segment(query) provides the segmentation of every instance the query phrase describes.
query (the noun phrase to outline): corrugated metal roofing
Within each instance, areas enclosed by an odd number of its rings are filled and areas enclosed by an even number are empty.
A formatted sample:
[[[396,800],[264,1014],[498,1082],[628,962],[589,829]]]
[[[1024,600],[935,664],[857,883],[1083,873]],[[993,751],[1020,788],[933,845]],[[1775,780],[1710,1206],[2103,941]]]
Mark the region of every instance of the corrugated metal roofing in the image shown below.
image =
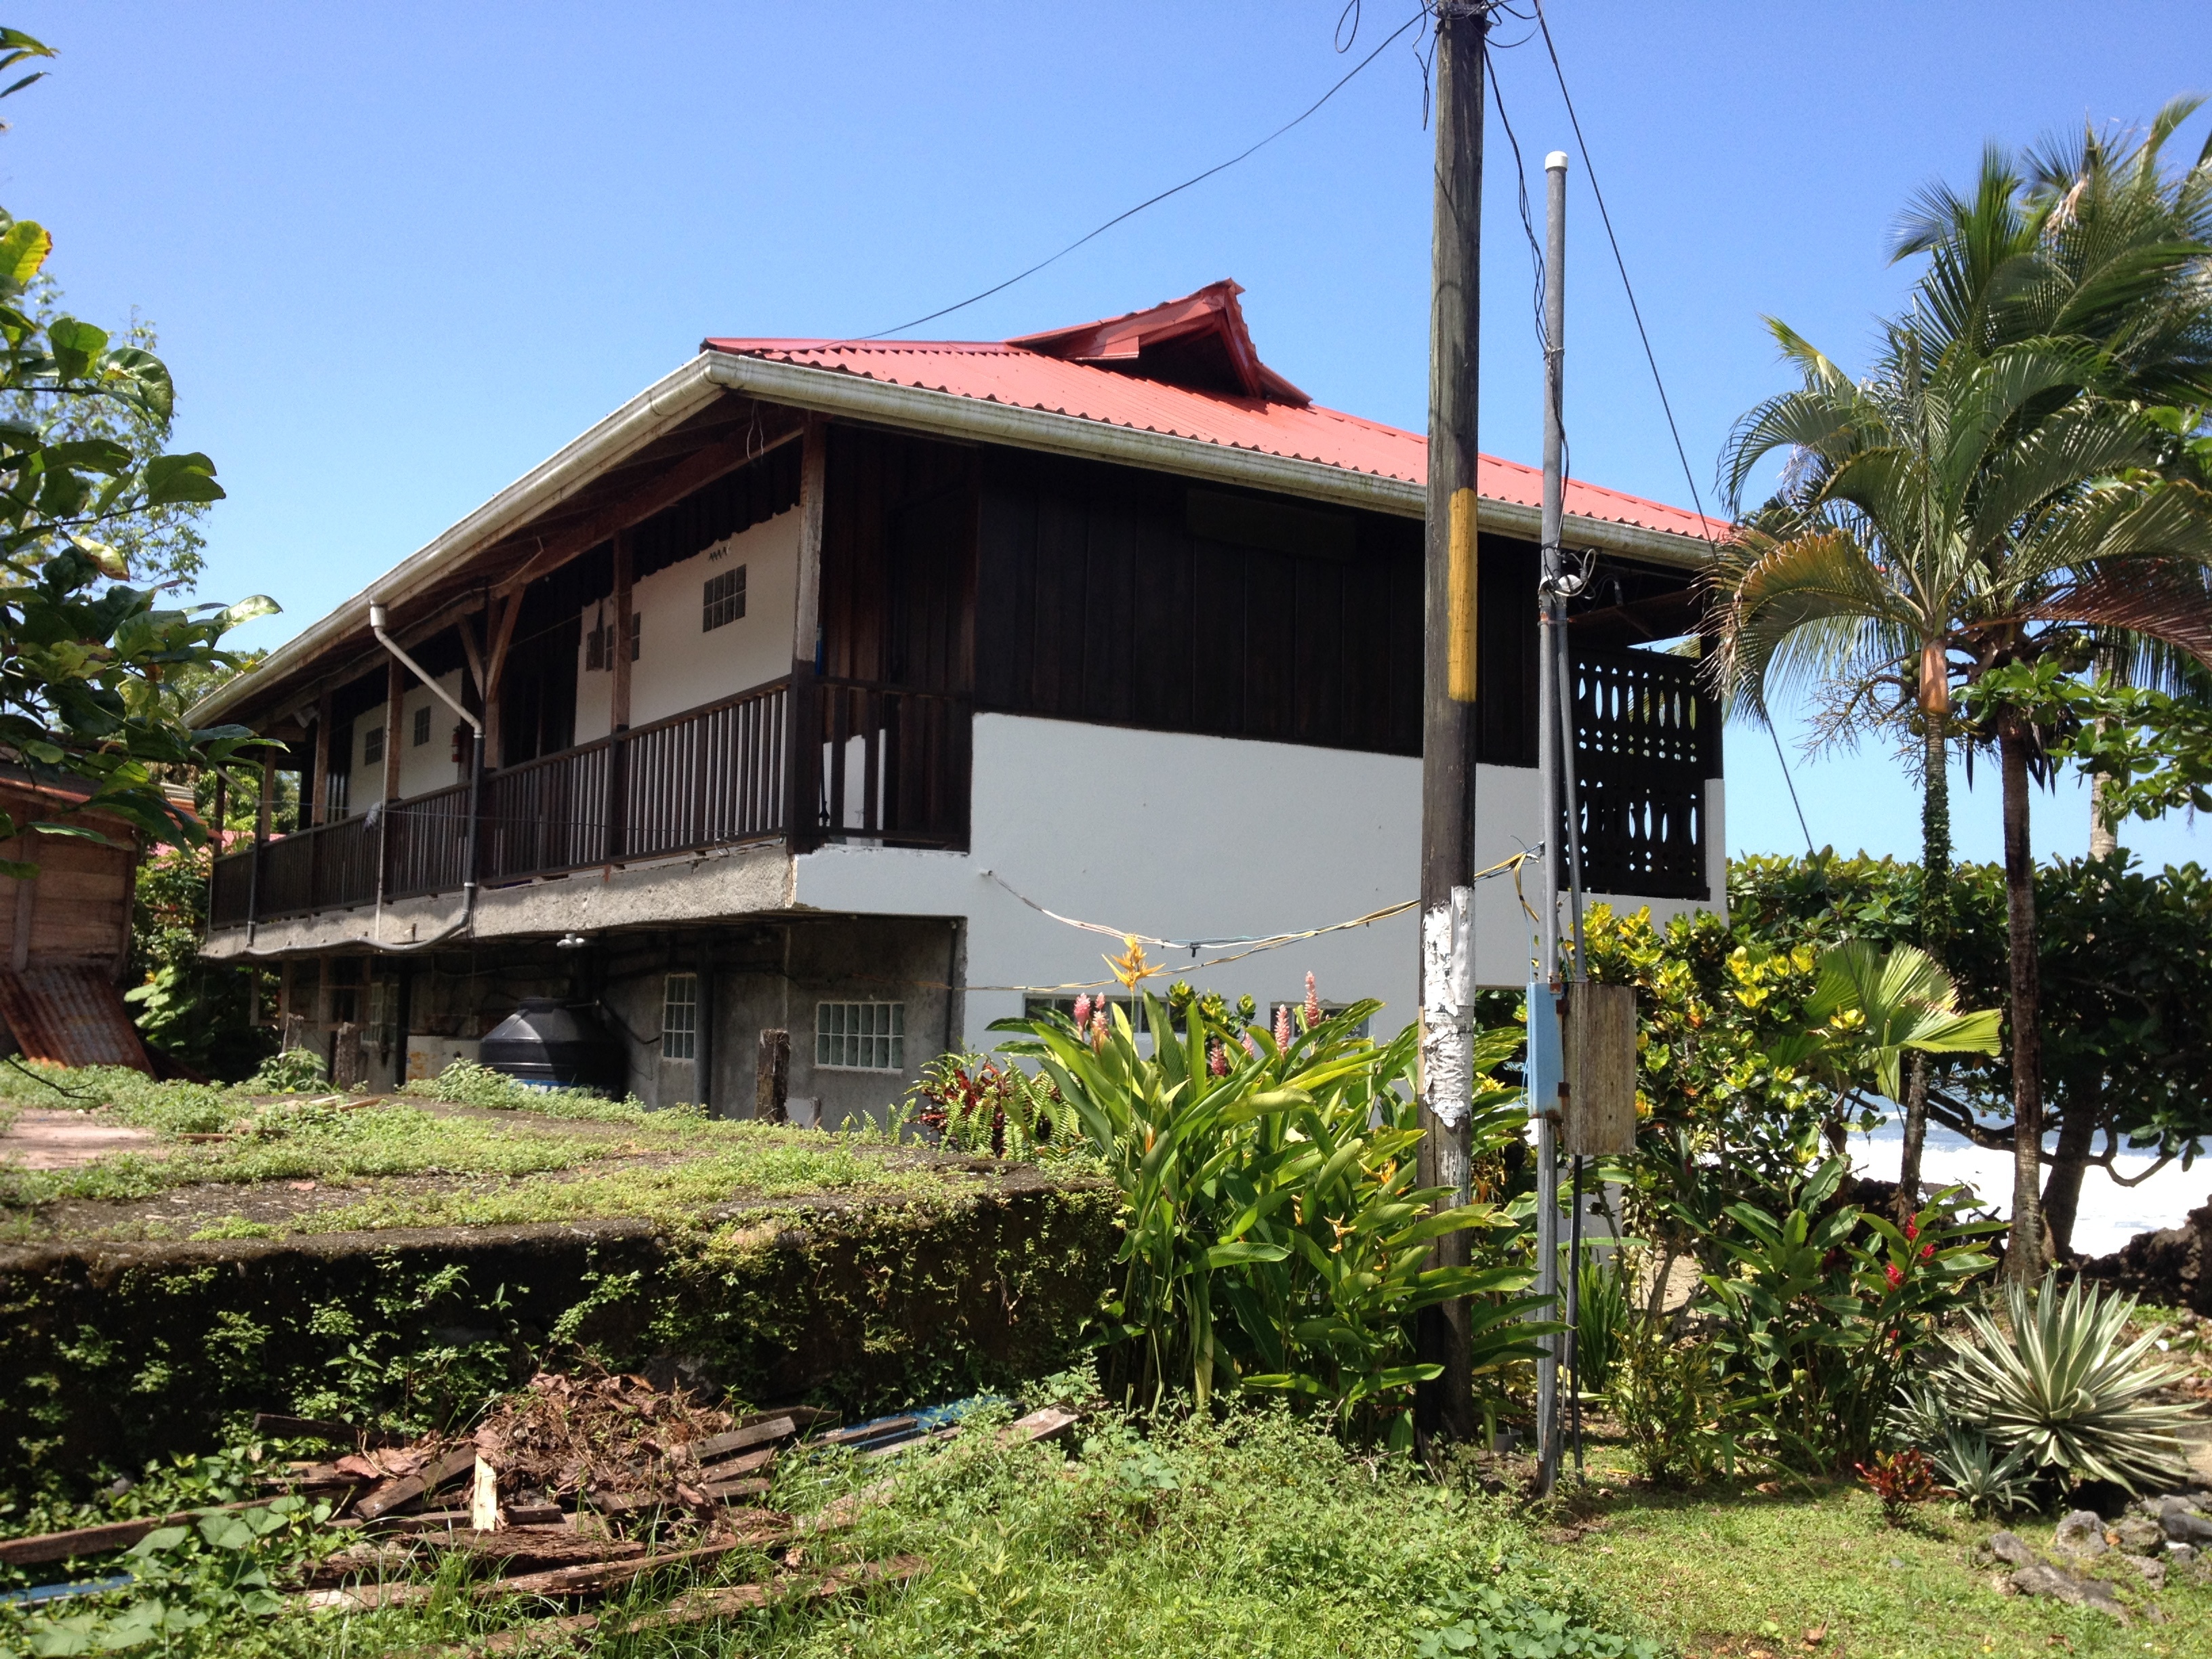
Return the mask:
[[[150,1064],[115,984],[98,968],[47,967],[16,972],[0,970],[0,1015],[24,1054],[30,1059],[72,1066],[110,1064],[151,1073]]]
[[[1278,456],[1418,484],[1425,483],[1425,441],[1421,435],[1322,406],[1203,391],[1046,354],[1018,341],[986,342],[854,341],[709,337],[707,349]],[[1571,478],[1564,507],[1571,517],[1621,524],[1695,539],[1723,540],[1727,526],[1674,507]],[[1534,507],[1541,503],[1541,469],[1484,454],[1477,485],[1482,497]],[[1035,343],[1065,338],[1078,330],[1024,337]]]

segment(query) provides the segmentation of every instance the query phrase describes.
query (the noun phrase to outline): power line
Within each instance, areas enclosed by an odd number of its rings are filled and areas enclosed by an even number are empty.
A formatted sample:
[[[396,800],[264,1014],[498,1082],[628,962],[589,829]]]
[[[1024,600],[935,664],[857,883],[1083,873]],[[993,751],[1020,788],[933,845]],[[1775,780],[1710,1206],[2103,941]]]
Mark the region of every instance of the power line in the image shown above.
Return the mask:
[[[1675,418],[1610,217],[1540,1],[1533,0],[1538,29],[1541,33],[1601,216],[1676,453],[1698,518],[1700,536],[1713,546],[1700,494]],[[1809,853],[1816,851],[1778,733],[1770,720],[1768,726],[1789,793]]]
[[[1424,21],[1429,13],[1425,4],[1302,112],[1238,154],[1121,212],[1023,271],[953,305],[872,334],[855,337],[863,340],[875,340],[906,331],[962,310],[1000,293],[1044,269],[1129,218],[1241,162],[1309,119],[1402,34]]]

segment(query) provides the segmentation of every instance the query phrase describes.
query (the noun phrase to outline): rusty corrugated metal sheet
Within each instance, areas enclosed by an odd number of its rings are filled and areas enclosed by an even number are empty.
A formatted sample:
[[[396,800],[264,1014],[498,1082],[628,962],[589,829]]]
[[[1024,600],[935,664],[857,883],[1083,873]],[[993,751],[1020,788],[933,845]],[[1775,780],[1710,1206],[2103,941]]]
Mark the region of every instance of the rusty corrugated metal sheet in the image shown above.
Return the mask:
[[[1419,483],[1425,483],[1425,441],[1422,435],[1311,404],[1200,391],[1047,354],[1020,342],[837,341],[709,337],[704,348],[1157,433]],[[1725,539],[1728,526],[1677,507],[1570,478],[1564,507],[1567,514],[1696,538]],[[1484,454],[1477,485],[1482,497],[1533,507],[1541,506],[1541,469]],[[1024,338],[1044,343],[1109,325],[1100,324]]]
[[[28,969],[20,973],[0,970],[0,1014],[26,1058],[67,1066],[112,1065],[150,1073],[152,1068],[115,984],[100,969],[50,967]]]

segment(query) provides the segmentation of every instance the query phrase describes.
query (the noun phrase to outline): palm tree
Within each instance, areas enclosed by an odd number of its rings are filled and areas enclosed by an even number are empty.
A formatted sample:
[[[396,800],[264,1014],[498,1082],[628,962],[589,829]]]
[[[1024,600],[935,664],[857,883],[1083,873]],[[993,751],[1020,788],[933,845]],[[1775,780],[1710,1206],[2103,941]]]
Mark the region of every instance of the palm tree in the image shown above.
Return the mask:
[[[1741,526],[1711,575],[1719,602],[1713,672],[1738,707],[1762,719],[1774,694],[1811,683],[1832,688],[1831,719],[1840,731],[1882,724],[1915,726],[1921,744],[1925,900],[1938,940],[1948,916],[1948,817],[1946,773],[1954,684],[2005,664],[2082,645],[2093,629],[2212,660],[2212,494],[2160,474],[2168,435],[2136,405],[2106,393],[2115,374],[2110,356],[2089,339],[2042,337],[1993,346],[1924,328],[1917,318],[1889,325],[1874,374],[1856,382],[1781,323],[1769,324],[1804,384],[1752,410],[1731,437],[1724,463],[1725,493]],[[2027,806],[2036,736],[2016,719],[2000,715],[1994,732],[2002,782],[2011,973],[2015,1176],[2008,1271],[2033,1277],[2041,1270],[2039,1004]],[[1759,462],[1780,452],[1790,457],[1779,490],[1754,514],[1742,514],[1743,489]],[[1909,1089],[1905,1200],[1917,1182],[1915,1107],[1925,1085]]]
[[[2046,143],[2019,162],[1996,147],[1985,152],[1974,192],[1963,197],[1939,183],[1924,190],[1899,222],[1893,257],[1929,257],[1916,293],[1907,351],[1892,331],[1888,364],[1995,356],[2010,348],[2094,349],[2095,393],[2149,406],[2212,402],[2212,317],[2204,275],[2212,249],[2212,140],[2177,178],[2163,172],[2163,148],[2202,100],[2170,102],[2142,134],[2085,131],[2071,143]],[[1930,567],[1907,575],[1897,565],[1899,523],[1869,526],[1897,589],[1888,623],[1918,625],[1918,663],[1896,663],[1891,684],[1911,684],[1913,705],[1876,711],[1864,700],[1882,688],[1862,684],[1845,697],[1844,726],[1870,713],[1902,714],[1918,732],[1923,784],[1923,941],[1940,960],[1950,930],[1950,838],[1946,765],[1951,728],[1949,631],[1933,623],[1951,611],[1947,586],[1971,580],[1971,571]],[[2087,637],[2100,661],[2142,682],[2206,689],[2203,649],[2176,644],[2203,584],[2184,567],[2162,569],[2133,606],[2110,580],[2089,594],[2095,603],[2054,635],[2019,617],[2011,648],[2042,650]],[[1907,1077],[1901,1199],[1917,1192],[1925,1119],[1928,1064],[1916,1055]],[[2027,775],[2034,769],[2033,732],[2019,732],[2017,765],[2006,764],[2008,840],[2026,866]],[[1815,488],[1794,505],[1787,489],[1745,538],[1782,543],[1823,516]],[[1778,412],[1770,404],[1747,416],[1731,445],[1732,501],[1753,463],[1778,447],[1761,421]],[[2008,416],[2015,439],[2064,403],[2093,389],[2060,375],[2023,399]],[[1809,349],[1788,335],[1784,349],[1807,367],[1807,392],[1818,396],[1833,373],[1811,368]],[[2057,580],[2043,600],[2064,607],[2067,581]],[[2033,884],[2014,923],[2033,924]],[[1976,493],[1971,482],[1953,495],[1961,504]],[[2016,1188],[2036,1171],[2016,1166]],[[2039,1073],[2027,1088],[2039,1109]],[[1893,377],[1909,396],[1911,374]]]

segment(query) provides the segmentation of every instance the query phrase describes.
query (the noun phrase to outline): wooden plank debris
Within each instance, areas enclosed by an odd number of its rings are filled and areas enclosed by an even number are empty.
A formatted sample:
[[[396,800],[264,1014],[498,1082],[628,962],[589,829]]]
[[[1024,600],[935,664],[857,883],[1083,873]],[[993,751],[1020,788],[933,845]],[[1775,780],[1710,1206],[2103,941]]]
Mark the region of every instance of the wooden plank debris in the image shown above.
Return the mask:
[[[446,1485],[473,1469],[478,1455],[476,1448],[470,1443],[443,1455],[416,1474],[388,1481],[376,1487],[357,1501],[354,1507],[356,1516],[365,1521],[375,1519],[404,1505],[434,1493]]]
[[[800,1426],[794,1414],[787,1413],[719,1433],[698,1443],[692,1449],[697,1462],[702,1465],[717,1462],[748,1449],[797,1436]]]
[[[0,1565],[13,1566],[38,1565],[128,1548],[161,1528],[190,1524],[204,1516],[267,1507],[269,1498],[261,1498],[78,1528],[0,1540]]]

